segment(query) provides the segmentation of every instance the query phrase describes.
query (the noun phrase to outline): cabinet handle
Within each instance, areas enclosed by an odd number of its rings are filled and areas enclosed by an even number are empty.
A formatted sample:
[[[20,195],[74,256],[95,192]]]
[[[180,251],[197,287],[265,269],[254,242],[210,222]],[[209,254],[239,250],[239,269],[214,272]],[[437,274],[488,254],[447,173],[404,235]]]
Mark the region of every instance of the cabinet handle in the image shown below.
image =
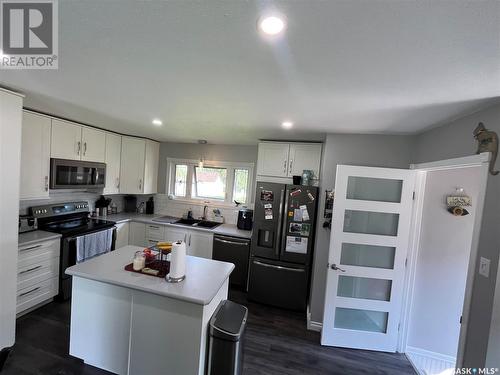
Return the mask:
[[[284,160],[283,172],[286,174],[287,164],[287,160]]]
[[[31,268],[27,270],[22,271],[18,273],[19,275],[27,273],[38,269],[42,267],[43,266],[39,265],[38,266]]]
[[[41,244],[33,246],[26,248],[20,249],[20,251],[25,251],[32,250],[38,248],[42,246]]]
[[[191,246],[191,234],[189,234],[189,242],[188,246]]]
[[[184,236],[184,242],[186,242],[187,232]]]
[[[142,179],[140,179],[139,182],[139,190],[142,190]]]
[[[149,225],[149,228],[157,229],[161,229],[157,226]]]
[[[40,289],[40,287],[37,287],[31,290],[20,294],[19,297],[22,297],[29,294],[34,292]]]
[[[84,157],[86,155],[87,147],[87,142],[84,142],[84,146],[83,155]]]
[[[49,189],[49,180],[48,176],[45,176],[45,191],[48,191]]]
[[[116,178],[116,188],[119,188],[120,185],[119,178]]]
[[[292,173],[293,159],[291,159],[289,165],[289,174],[291,175]]]
[[[81,143],[79,140],[77,143],[77,155],[80,155],[81,149]]]

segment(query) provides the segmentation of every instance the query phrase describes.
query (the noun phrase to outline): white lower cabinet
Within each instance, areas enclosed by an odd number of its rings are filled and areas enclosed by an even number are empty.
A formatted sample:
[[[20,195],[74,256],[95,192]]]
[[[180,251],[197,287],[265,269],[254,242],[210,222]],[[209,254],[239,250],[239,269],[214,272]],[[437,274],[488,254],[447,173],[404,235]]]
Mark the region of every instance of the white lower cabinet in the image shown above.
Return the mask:
[[[16,313],[19,314],[39,304],[51,299],[58,294],[59,278],[60,239],[55,239],[23,246],[19,246],[17,286],[17,296]]]
[[[190,232],[188,242],[188,247],[190,255],[196,256],[209,259],[212,259],[213,237],[213,233],[198,231],[194,230]]]
[[[130,225],[129,221],[124,223],[119,223],[115,224],[116,228],[116,236],[115,249],[118,249],[125,246],[129,245],[129,233]]]
[[[165,241],[173,242],[181,240],[186,242],[186,251],[188,255],[201,257],[211,259],[212,257],[213,237],[213,233],[194,230],[173,228],[168,226],[165,230]]]
[[[134,222],[130,222],[129,235],[129,243],[130,245],[139,246],[143,246],[143,247],[147,246],[146,235],[146,224],[142,223]]]

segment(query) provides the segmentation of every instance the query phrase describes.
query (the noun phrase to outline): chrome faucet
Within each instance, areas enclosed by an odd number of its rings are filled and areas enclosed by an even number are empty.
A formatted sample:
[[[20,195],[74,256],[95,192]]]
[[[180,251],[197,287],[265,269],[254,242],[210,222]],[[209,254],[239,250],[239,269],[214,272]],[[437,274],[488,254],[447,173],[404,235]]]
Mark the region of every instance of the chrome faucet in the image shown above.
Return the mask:
[[[203,208],[203,213],[202,220],[206,220],[207,218],[207,211],[208,207],[206,204]]]

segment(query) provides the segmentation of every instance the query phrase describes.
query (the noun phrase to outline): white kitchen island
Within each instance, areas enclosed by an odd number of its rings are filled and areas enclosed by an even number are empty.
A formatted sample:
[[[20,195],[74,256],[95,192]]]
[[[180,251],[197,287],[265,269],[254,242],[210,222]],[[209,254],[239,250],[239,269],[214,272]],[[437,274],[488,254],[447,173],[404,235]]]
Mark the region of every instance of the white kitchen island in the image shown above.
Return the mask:
[[[207,259],[187,256],[186,279],[178,284],[168,283],[161,278],[125,271],[124,266],[132,262],[133,254],[142,247],[127,246],[69,268],[66,273],[73,276],[70,342],[70,355],[83,359],[85,363],[119,374],[142,375],[170,374],[175,375],[204,374],[205,367],[208,327],[209,320],[219,303],[227,298],[229,276],[234,268],[234,264]]]

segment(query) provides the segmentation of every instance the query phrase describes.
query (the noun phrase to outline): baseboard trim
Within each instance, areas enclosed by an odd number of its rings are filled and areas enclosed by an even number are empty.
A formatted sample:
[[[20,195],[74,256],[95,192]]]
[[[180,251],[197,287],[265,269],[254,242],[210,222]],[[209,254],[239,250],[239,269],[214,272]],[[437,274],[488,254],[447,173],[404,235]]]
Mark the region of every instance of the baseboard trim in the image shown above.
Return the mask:
[[[425,375],[439,374],[448,369],[455,368],[456,362],[456,358],[452,356],[442,354],[415,347],[407,346],[405,353],[408,359],[418,374]]]
[[[307,329],[311,331],[321,332],[322,328],[322,323],[313,321],[311,319],[311,315],[309,306],[307,306]]]

